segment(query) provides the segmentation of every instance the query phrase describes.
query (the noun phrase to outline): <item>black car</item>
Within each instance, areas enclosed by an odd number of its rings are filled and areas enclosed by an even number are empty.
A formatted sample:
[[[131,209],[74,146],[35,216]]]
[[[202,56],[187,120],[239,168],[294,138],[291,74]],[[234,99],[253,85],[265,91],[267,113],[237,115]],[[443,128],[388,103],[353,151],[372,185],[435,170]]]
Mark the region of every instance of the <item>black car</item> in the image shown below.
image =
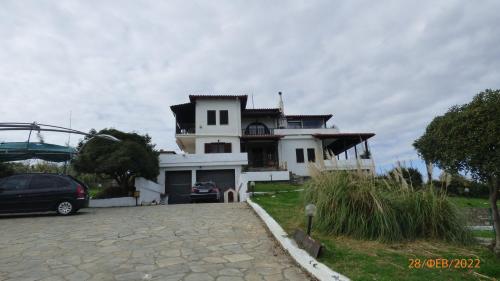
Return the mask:
[[[70,176],[57,174],[34,174],[20,174],[7,177],[0,179],[0,213],[30,212],[55,211],[62,215],[68,215],[76,212],[82,208],[88,207],[89,201],[89,196],[88,189],[84,184]]]
[[[196,182],[194,186],[192,188],[190,197],[192,202],[208,201],[219,202],[221,201],[221,197],[220,190],[219,190],[214,182]]]

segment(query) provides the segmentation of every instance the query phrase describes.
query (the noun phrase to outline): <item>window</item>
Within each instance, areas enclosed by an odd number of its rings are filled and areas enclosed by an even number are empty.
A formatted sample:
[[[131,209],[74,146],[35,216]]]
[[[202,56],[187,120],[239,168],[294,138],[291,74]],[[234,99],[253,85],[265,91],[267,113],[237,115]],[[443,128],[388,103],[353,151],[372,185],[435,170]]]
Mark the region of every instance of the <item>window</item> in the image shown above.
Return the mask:
[[[269,135],[270,133],[270,131],[266,125],[262,123],[258,122],[254,122],[254,123],[249,124],[245,130],[245,134],[248,135]]]
[[[15,190],[24,189],[27,185],[29,181],[29,176],[23,175],[20,175],[16,176],[12,176],[3,180],[0,185],[1,188],[7,190]]]
[[[31,181],[30,185],[30,189],[46,189],[55,188],[57,185],[54,176],[50,176],[34,175]]]
[[[309,120],[302,120],[303,128],[322,128],[324,123],[323,120],[319,119],[311,119]]]
[[[297,149],[296,150],[296,162],[299,163],[304,163],[304,150],[300,148],[299,148]]]
[[[301,121],[288,121],[287,124],[287,128],[291,129],[302,128],[302,124]]]
[[[205,153],[231,153],[232,149],[231,143],[205,143]]]
[[[207,113],[207,124],[210,125],[216,125],[216,111],[214,110],[208,110]]]
[[[308,158],[308,162],[315,162],[315,149],[313,148],[308,148],[307,151]]]
[[[219,119],[220,125],[227,125],[228,123],[228,110],[220,110],[219,113],[220,114]]]

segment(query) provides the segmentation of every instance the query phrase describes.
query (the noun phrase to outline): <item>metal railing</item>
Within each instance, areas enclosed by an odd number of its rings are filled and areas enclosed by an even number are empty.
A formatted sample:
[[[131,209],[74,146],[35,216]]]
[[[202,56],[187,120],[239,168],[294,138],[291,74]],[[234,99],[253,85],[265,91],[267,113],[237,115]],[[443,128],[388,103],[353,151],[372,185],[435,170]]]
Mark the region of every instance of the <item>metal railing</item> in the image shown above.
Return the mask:
[[[248,136],[263,136],[274,135],[274,128],[248,128],[242,130],[242,134]]]

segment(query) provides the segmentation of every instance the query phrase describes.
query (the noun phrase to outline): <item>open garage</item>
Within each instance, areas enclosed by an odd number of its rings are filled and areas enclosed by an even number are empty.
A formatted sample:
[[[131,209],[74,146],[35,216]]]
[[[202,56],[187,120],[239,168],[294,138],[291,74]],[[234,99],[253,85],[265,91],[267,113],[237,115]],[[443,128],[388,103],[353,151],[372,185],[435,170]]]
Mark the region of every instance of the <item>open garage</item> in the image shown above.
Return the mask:
[[[196,171],[196,180],[199,182],[206,182],[210,181],[214,182],[220,190],[225,191],[231,188],[235,188],[235,169],[225,169],[223,170],[200,170]]]
[[[168,196],[168,204],[175,204],[190,203],[190,199],[191,187],[194,185],[193,178],[195,178],[197,182],[207,182],[211,181],[215,183],[219,189],[223,192],[231,188],[235,188],[235,169],[218,169],[216,170],[194,170],[172,171],[165,171],[165,191]],[[193,177],[193,172],[196,175]]]

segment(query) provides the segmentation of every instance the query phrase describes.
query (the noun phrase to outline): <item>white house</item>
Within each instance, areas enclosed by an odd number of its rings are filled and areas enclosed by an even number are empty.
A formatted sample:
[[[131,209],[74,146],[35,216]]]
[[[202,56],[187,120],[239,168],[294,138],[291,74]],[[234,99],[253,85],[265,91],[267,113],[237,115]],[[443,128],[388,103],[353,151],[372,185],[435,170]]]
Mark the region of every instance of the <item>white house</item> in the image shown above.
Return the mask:
[[[265,181],[288,180],[291,173],[300,176],[308,176],[311,163],[325,170],[344,169],[360,169],[373,172],[375,168],[368,146],[367,140],[375,135],[371,133],[341,133],[336,127],[327,125],[333,115],[285,115],[281,93],[279,93],[279,107],[272,108],[248,109],[246,95],[190,95],[188,103],[170,106],[176,118],[176,142],[183,153],[177,154],[172,152],[160,154],[160,170],[159,183],[165,186],[165,192],[168,196],[169,203],[179,203],[188,202],[191,186],[197,181],[213,181],[223,189],[235,188],[244,197],[248,181]]]

